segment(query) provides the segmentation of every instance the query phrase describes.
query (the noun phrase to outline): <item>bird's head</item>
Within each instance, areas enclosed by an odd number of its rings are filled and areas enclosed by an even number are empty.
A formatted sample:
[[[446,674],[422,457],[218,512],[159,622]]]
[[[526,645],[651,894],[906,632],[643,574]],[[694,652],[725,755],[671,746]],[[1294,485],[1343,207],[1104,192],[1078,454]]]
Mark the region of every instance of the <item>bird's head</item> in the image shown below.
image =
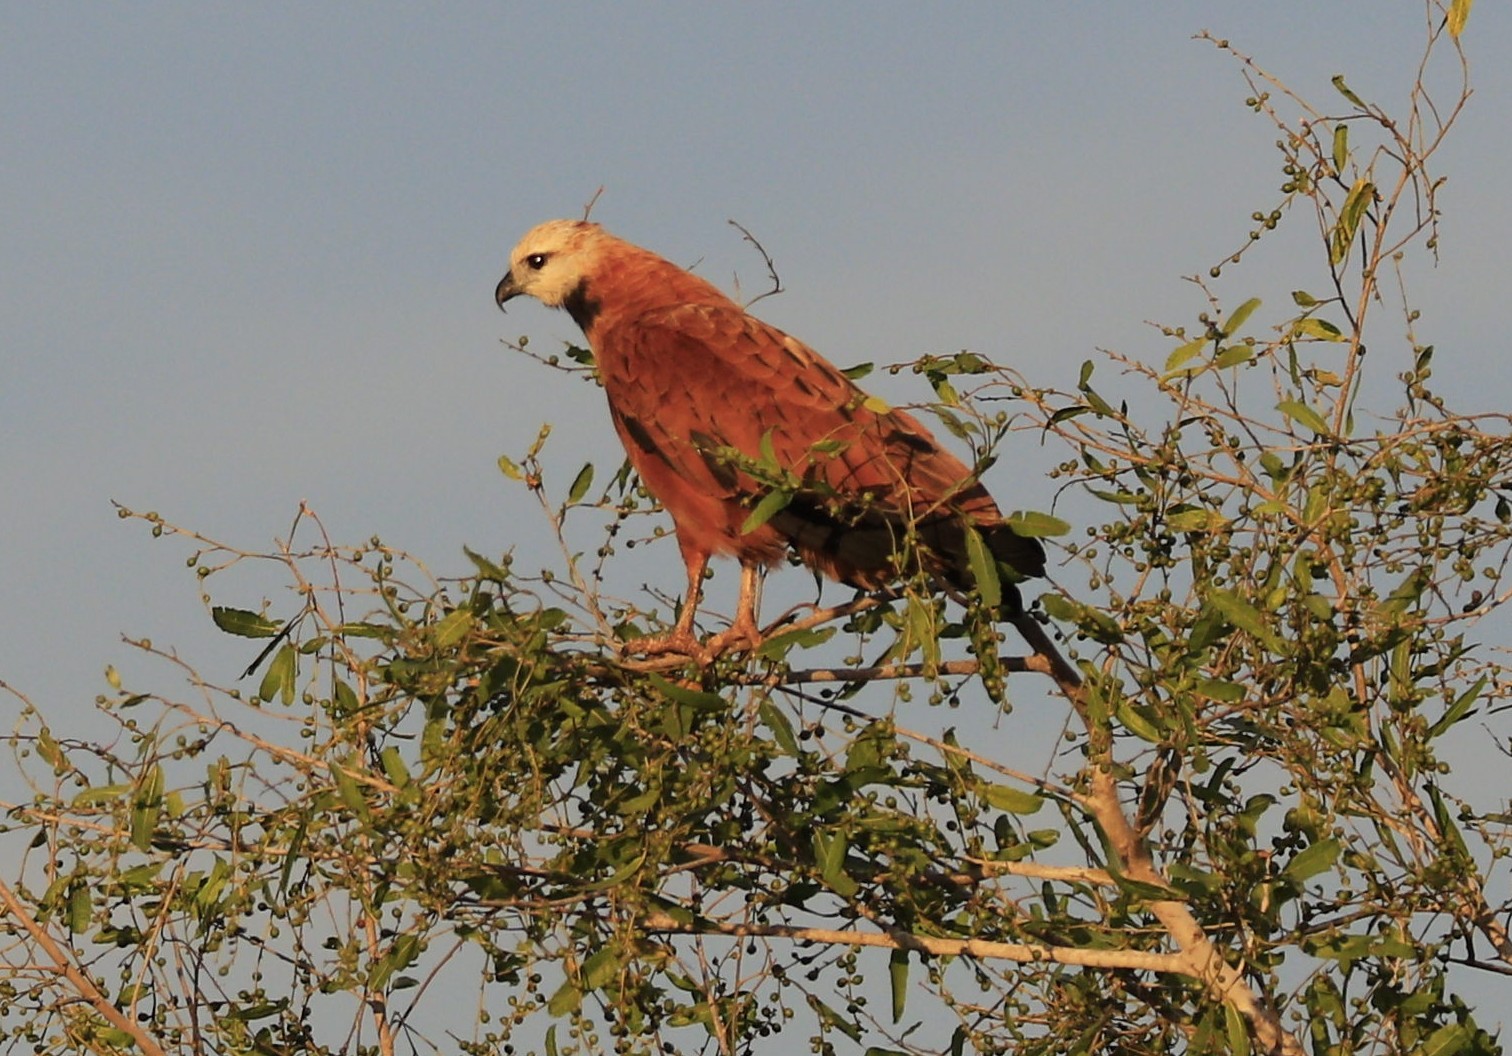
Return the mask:
[[[593,243],[604,236],[598,225],[584,221],[551,220],[534,227],[520,241],[511,253],[509,270],[496,288],[496,301],[502,309],[508,300],[521,295],[534,297],[546,306],[555,308],[567,306],[574,296],[580,296],[590,267]]]

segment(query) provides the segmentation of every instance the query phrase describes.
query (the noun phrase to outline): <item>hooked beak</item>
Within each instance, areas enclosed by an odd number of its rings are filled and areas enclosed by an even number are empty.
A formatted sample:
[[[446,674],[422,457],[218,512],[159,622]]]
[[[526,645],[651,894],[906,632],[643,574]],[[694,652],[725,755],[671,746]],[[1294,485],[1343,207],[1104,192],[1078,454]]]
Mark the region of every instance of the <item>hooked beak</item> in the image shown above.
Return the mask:
[[[496,303],[502,311],[506,302],[521,293],[511,272],[507,272],[496,288]]]

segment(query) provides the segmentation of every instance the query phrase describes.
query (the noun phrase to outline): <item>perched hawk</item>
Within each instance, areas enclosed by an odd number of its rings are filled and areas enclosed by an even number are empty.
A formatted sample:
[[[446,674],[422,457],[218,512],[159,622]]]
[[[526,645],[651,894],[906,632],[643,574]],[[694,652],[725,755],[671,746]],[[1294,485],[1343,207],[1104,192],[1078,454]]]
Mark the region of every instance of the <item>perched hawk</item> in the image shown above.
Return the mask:
[[[589,222],[554,220],[530,230],[511,253],[509,270],[495,290],[498,305],[522,294],[567,311],[581,328],[595,357],[615,428],[641,481],[671,515],[687,570],[688,591],[677,626],[667,635],[635,644],[642,651],[707,655],[735,645],[751,647],[760,641],[755,609],[759,572],[792,549],[806,565],[856,588],[878,589],[908,571],[901,553],[959,589],[972,586],[965,526],[978,532],[993,556],[1019,576],[1042,576],[1046,560],[1039,541],[1014,534],[986,489],[912,416],[869,397],[833,365],[799,341],[752,316],[704,279]],[[694,618],[706,564],[712,554],[733,554],[744,568],[735,624],[705,647],[694,638]],[[776,489],[787,502],[766,520],[744,532],[758,503]]]

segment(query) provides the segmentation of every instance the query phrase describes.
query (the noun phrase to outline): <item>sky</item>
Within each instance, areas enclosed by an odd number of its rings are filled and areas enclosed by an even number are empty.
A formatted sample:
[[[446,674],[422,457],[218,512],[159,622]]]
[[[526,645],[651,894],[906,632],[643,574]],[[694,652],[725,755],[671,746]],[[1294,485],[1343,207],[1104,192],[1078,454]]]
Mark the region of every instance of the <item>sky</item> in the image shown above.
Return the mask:
[[[1018,368],[1037,384],[1069,386],[1099,347],[1153,360],[1169,351],[1149,321],[1191,321],[1204,302],[1184,276],[1205,271],[1243,238],[1251,211],[1271,207],[1280,181],[1270,124],[1250,114],[1235,61],[1191,37],[1204,28],[1227,38],[1303,93],[1333,107],[1331,75],[1391,107],[1403,100],[1425,36],[1423,6],[1409,1],[1074,3],[582,4],[9,4],[0,9],[0,354],[0,680],[26,693],[60,726],[85,728],[108,663],[139,683],[167,677],[120,641],[143,636],[230,673],[247,646],[217,633],[204,614],[183,545],[117,519],[111,500],[249,548],[270,547],[306,500],[338,542],[379,535],[444,572],[464,572],[463,545],[537,566],[554,561],[544,524],[495,461],[524,452],[544,421],[556,427],[546,458],[562,489],[585,460],[609,473],[621,458],[598,391],[508,351],[501,341],[528,334],[538,350],[577,337],[568,318],[524,303],[502,316],[491,298],[513,242],[538,220],[578,214],[601,187],[593,217],[615,232],[749,292],[764,287],[764,267],[728,220],[752,230],[775,260],[787,291],[757,311],[843,365],[971,348]],[[1512,215],[1506,194],[1512,17],[1504,4],[1477,5],[1465,40],[1477,92],[1440,164],[1449,177],[1439,266],[1412,274],[1442,387],[1480,409],[1503,409],[1505,265]],[[1051,453],[1030,447],[987,480],[1006,508],[1049,508]],[[670,542],[646,562],[642,579],[676,594],[683,580]],[[1253,268],[1256,289],[1285,280],[1290,262],[1274,255]],[[927,398],[905,378],[877,383],[895,401]],[[734,592],[729,569],[711,590]]]

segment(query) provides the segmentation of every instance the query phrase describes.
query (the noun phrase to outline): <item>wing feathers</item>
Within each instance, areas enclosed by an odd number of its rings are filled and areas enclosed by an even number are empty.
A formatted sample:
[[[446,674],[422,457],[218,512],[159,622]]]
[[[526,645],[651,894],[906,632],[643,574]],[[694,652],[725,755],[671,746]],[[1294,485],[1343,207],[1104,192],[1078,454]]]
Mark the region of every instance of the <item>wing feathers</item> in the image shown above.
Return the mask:
[[[680,533],[695,532],[708,550],[770,560],[791,543],[806,562],[843,581],[871,588],[897,577],[890,561],[909,525],[933,556],[929,564],[958,583],[966,576],[961,517],[986,530],[995,555],[1025,575],[1043,574],[1043,553],[1038,542],[1013,535],[986,490],[960,460],[938,446],[925,428],[906,412],[872,410],[865,394],[838,370],[795,339],[727,302],[682,304],[654,309],[592,334],[600,370],[617,424],[636,469],[673,516]],[[750,509],[774,485],[769,474],[781,470],[796,493],[788,507],[748,537],[738,533]],[[763,448],[778,464],[762,470]]]

